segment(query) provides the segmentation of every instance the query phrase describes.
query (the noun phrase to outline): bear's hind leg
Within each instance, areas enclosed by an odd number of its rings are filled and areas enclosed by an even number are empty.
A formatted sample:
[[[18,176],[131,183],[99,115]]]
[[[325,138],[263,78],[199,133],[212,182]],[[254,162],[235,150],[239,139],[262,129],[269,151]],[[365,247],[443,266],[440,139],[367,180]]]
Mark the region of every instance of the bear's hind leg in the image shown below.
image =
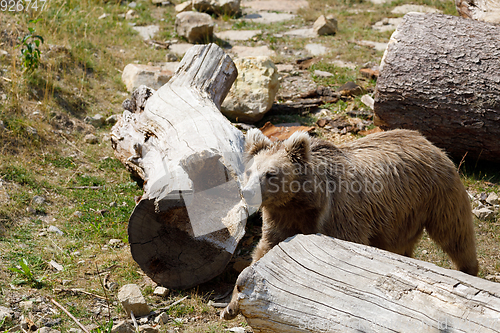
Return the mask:
[[[476,252],[475,237],[472,219],[472,216],[466,218],[452,223],[443,219],[438,222],[435,220],[427,225],[426,229],[429,235],[449,256],[456,266],[458,270],[474,276],[476,276],[479,270]]]

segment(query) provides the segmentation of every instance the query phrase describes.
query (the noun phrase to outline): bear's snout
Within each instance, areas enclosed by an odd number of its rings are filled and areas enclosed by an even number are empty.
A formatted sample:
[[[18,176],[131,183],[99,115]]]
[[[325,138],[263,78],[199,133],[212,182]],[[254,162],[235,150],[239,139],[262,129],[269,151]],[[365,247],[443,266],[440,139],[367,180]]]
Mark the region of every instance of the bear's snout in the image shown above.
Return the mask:
[[[262,201],[260,190],[261,189],[256,189],[252,187],[247,186],[242,189],[242,194],[244,198],[248,205],[253,206],[259,207],[261,205]]]

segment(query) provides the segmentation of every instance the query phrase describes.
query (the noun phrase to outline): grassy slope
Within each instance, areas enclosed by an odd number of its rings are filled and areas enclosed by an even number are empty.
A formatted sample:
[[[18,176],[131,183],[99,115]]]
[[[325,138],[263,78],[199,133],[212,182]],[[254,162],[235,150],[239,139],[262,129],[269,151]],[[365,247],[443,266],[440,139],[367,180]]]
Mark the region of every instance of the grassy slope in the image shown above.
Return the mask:
[[[174,292],[165,300],[152,297],[152,289],[130,256],[128,247],[113,248],[105,247],[110,239],[117,238],[127,242],[126,226],[128,217],[134,206],[134,197],[142,193],[115,158],[107,136],[110,127],[94,129],[85,125],[79,130],[60,121],[66,116],[80,124],[86,116],[98,113],[107,116],[121,112],[121,103],[127,94],[121,79],[121,71],[126,64],[133,61],[143,63],[163,61],[165,51],[148,48],[120,15],[129,9],[118,1],[76,0],[49,0],[44,11],[19,14],[0,13],[0,48],[9,52],[10,56],[0,56],[0,96],[4,93],[8,99],[0,101],[0,118],[8,130],[0,130],[0,240],[0,304],[10,303],[16,297],[35,298],[40,295],[56,298],[85,324],[106,321],[106,310],[96,315],[96,309],[105,304],[83,294],[55,294],[54,288],[81,288],[88,292],[103,295],[100,279],[96,273],[105,270],[109,272],[109,280],[121,285],[128,283],[140,283],[150,303],[159,307],[183,296],[184,292]],[[377,33],[369,29],[370,25],[384,17],[391,17],[390,11],[393,5],[407,2],[402,0],[380,7],[365,3],[311,0],[309,9],[302,10],[295,24],[309,23],[321,13],[333,13],[338,19],[340,30],[336,37],[320,37],[319,40],[332,48],[332,53],[312,69],[328,70],[338,74],[332,79],[317,79],[318,83],[337,86],[347,80],[359,78],[357,72],[332,67],[328,60],[337,58],[360,63],[380,60],[381,53],[354,44],[353,40],[387,41],[391,33]],[[209,286],[207,291],[192,290],[190,299],[170,310],[172,317],[195,318],[193,323],[171,322],[168,327],[180,327],[185,331],[218,332],[227,326],[244,325],[241,318],[229,323],[222,323],[216,320],[216,311],[205,304],[210,291]],[[18,56],[17,38],[26,34],[29,19],[41,18],[33,27],[45,40],[40,68],[30,75],[23,75]],[[482,276],[496,273],[500,269],[498,233],[498,223],[476,221]],[[158,8],[145,1],[137,1],[141,5],[136,10],[140,16],[135,22],[140,25],[152,22],[162,27],[157,39],[164,40],[173,37],[174,12],[172,7]],[[463,180],[472,191],[498,191],[498,174],[494,171],[473,165],[467,167]],[[417,251],[417,257],[450,268],[450,261],[425,235]],[[26,258],[34,278],[43,278],[42,284],[22,283],[25,278],[8,270]],[[284,45],[300,48],[306,42],[285,38],[280,40],[267,36],[263,41],[278,49]],[[418,2],[432,5],[450,14],[456,13],[452,2],[422,0]],[[83,138],[86,133],[95,133],[101,138],[98,145],[85,144]],[[60,313],[63,320],[57,328],[63,332],[76,325]],[[286,31],[289,27],[284,23],[270,27],[254,26],[274,32]],[[50,269],[47,263],[52,260],[64,266],[66,270],[59,272]],[[115,303],[112,316],[116,319],[124,317],[119,305]],[[51,224],[64,232],[63,237],[46,231]],[[32,198],[37,195],[47,198],[46,204],[34,204]],[[253,24],[234,24],[234,28],[251,29]],[[349,105],[341,103],[330,107],[334,110],[344,109]],[[111,14],[106,19],[97,19],[104,13]],[[294,118],[305,123],[315,120]],[[98,186],[99,190],[78,187]],[[363,82],[368,87],[373,87],[374,82]],[[226,19],[221,25],[233,23]],[[217,281],[227,282],[224,276]],[[113,301],[116,290],[110,293]],[[288,61],[285,57],[276,61]],[[235,277],[229,274],[229,282]]]

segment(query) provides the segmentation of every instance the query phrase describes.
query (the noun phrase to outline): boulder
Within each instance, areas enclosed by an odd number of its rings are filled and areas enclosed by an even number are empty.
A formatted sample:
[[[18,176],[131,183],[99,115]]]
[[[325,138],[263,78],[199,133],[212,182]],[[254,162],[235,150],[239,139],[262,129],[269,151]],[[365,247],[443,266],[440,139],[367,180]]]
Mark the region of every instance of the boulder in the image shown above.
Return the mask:
[[[271,108],[273,104],[275,96],[279,88],[279,81],[278,70],[272,61],[267,57],[247,57],[237,59],[234,61],[238,71],[238,76],[233,85],[228,95],[222,105],[222,111],[228,118],[242,122],[255,122],[261,119]]]
[[[163,67],[138,64],[128,64],[124,69],[122,75],[122,80],[126,86],[127,90],[131,92],[138,88],[141,84],[157,90],[162,86],[169,81],[173,74],[173,72],[161,68]]]
[[[459,14],[463,17],[477,20],[496,24],[500,24],[500,1],[496,0],[455,0],[456,7]]]
[[[321,36],[324,35],[335,35],[338,30],[337,20],[334,17],[330,16],[326,17],[322,14],[314,23],[313,28],[314,32]]]
[[[134,284],[127,284],[120,289],[118,293],[118,299],[121,303],[128,316],[130,316],[131,310],[137,317],[149,315],[150,311],[145,299],[140,290],[138,286]]]
[[[178,35],[187,39],[191,43],[206,43],[212,39],[213,39],[213,35],[214,23],[210,15],[205,13],[193,12],[182,12],[176,15],[175,29]]]

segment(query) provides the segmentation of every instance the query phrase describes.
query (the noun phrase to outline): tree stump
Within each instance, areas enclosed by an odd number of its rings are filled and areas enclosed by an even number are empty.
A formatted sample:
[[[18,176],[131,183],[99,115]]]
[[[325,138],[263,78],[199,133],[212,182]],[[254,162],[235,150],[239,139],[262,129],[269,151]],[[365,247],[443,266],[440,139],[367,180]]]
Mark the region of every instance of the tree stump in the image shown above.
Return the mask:
[[[243,170],[242,154],[244,147],[244,137],[220,112],[220,106],[236,77],[237,71],[231,59],[215,44],[193,46],[185,55],[178,69],[170,81],[155,92],[143,86],[133,93],[133,98],[123,103],[126,110],[121,118],[113,128],[111,138],[117,158],[136,176],[144,180],[144,194],[129,219],[128,232],[132,255],[143,271],[157,283],[166,287],[178,289],[188,288],[207,281],[221,273],[229,261],[239,241],[243,235],[248,212],[240,192],[240,176]]]
[[[462,158],[466,153],[469,158],[500,162],[500,142],[494,138],[500,138],[500,27],[487,23],[439,14],[424,15],[412,13],[406,15],[401,24],[392,36],[381,64],[381,71],[376,87],[374,108],[375,116],[375,124],[384,129],[404,128],[418,130],[435,144],[457,158]]]
[[[256,263],[242,271],[237,281],[240,310],[255,333],[262,332],[463,332],[500,332],[500,284],[474,277],[458,271],[445,269],[431,264],[367,246],[319,235],[297,235],[277,245]]]

